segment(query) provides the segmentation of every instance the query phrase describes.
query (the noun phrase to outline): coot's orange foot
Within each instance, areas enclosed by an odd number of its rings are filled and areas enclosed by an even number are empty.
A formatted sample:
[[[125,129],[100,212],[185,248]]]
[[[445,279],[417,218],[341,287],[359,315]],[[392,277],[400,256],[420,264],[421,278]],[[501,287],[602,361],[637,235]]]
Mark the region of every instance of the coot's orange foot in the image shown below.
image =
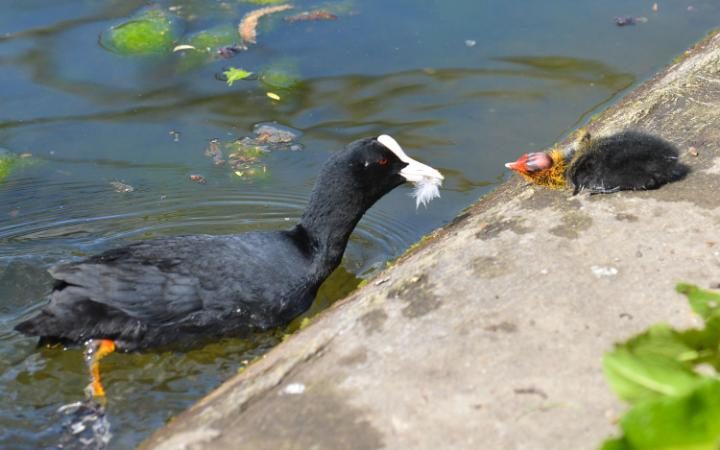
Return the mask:
[[[88,340],[85,345],[85,360],[90,370],[91,382],[89,386],[90,394],[95,398],[104,399],[106,395],[105,390],[101,382],[100,369],[100,360],[106,356],[112,353],[116,350],[116,345],[112,340],[106,339],[95,339],[93,340]]]

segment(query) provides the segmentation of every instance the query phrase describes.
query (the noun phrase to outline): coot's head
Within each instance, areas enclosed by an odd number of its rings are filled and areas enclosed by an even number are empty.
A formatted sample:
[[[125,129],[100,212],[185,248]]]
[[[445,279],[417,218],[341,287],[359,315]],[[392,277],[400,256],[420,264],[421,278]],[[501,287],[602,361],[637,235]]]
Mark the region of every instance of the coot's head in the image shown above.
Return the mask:
[[[527,175],[549,169],[553,166],[553,161],[549,154],[542,152],[533,152],[524,154],[515,161],[506,163],[505,167],[521,174]]]
[[[432,199],[440,196],[439,189],[444,178],[440,172],[407,156],[395,139],[388,135],[382,135],[377,137],[358,140],[349,144],[342,155],[343,164],[351,168],[352,178],[368,200],[372,203],[402,183],[411,182],[415,187],[413,195],[416,199],[417,206],[426,204]]]

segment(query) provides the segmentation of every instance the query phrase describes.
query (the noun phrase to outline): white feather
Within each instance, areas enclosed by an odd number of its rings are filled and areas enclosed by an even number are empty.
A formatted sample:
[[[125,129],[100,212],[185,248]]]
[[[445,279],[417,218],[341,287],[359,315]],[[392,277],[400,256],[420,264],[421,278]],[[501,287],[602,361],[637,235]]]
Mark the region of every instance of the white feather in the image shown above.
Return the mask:
[[[424,178],[414,184],[413,196],[416,200],[416,207],[419,207],[420,205],[427,206],[428,203],[435,198],[439,198],[440,196],[439,188],[442,182],[436,178]]]

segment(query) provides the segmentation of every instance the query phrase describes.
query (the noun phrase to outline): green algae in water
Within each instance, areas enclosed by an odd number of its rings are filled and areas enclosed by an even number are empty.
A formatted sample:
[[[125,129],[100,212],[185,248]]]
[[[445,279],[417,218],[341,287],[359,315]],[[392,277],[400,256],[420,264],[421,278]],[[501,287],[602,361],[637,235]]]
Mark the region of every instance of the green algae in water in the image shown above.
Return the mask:
[[[203,30],[189,35],[182,39],[181,43],[194,46],[197,51],[211,52],[219,47],[227,46],[235,44],[239,39],[236,28],[230,24],[223,24],[207,30]]]
[[[179,25],[176,17],[158,9],[148,9],[137,14],[125,22],[110,28],[101,35],[100,43],[105,48],[116,53],[128,55],[145,55],[161,53],[168,51],[179,36]]]
[[[296,63],[287,61],[279,63],[273,64],[265,68],[259,77],[260,81],[265,88],[269,90],[291,90],[300,86],[301,80],[300,74]]]
[[[270,176],[266,165],[263,160],[263,156],[268,152],[257,146],[239,140],[226,144],[226,147],[229,151],[228,162],[234,173],[237,177],[257,179],[266,179]]]
[[[234,45],[239,39],[236,28],[230,24],[222,24],[206,30],[202,30],[185,36],[180,39],[179,44],[191,46],[195,48],[181,52],[178,67],[181,71],[192,69],[214,61],[213,54],[219,48]]]
[[[0,182],[4,181],[6,177],[10,175],[14,171],[19,168],[33,164],[33,160],[29,158],[25,158],[0,148]]]
[[[9,174],[11,170],[15,163],[16,158],[8,153],[0,150],[0,182],[4,180]]]

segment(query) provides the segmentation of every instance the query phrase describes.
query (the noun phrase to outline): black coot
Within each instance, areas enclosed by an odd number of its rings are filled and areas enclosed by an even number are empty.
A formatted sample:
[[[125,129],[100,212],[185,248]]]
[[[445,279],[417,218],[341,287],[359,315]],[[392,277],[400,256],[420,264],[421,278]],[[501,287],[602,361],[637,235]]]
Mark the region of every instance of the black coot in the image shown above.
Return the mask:
[[[115,349],[129,351],[159,346],[192,344],[204,339],[246,334],[283,325],[309,308],[320,285],[340,263],[350,235],[363,214],[381,197],[406,181],[414,183],[417,203],[425,203],[438,195],[443,178],[437,170],[409,158],[393,138],[384,135],[356,141],[331,156],[323,167],[301,220],[294,228],[284,231],[251,232],[224,236],[198,235],[170,237],[136,243],[108,251],[81,261],[58,265],[49,270],[55,282],[47,304],[39,314],[17,325],[16,330],[29,335],[42,337],[41,342],[92,343],[91,351],[99,357]]]

